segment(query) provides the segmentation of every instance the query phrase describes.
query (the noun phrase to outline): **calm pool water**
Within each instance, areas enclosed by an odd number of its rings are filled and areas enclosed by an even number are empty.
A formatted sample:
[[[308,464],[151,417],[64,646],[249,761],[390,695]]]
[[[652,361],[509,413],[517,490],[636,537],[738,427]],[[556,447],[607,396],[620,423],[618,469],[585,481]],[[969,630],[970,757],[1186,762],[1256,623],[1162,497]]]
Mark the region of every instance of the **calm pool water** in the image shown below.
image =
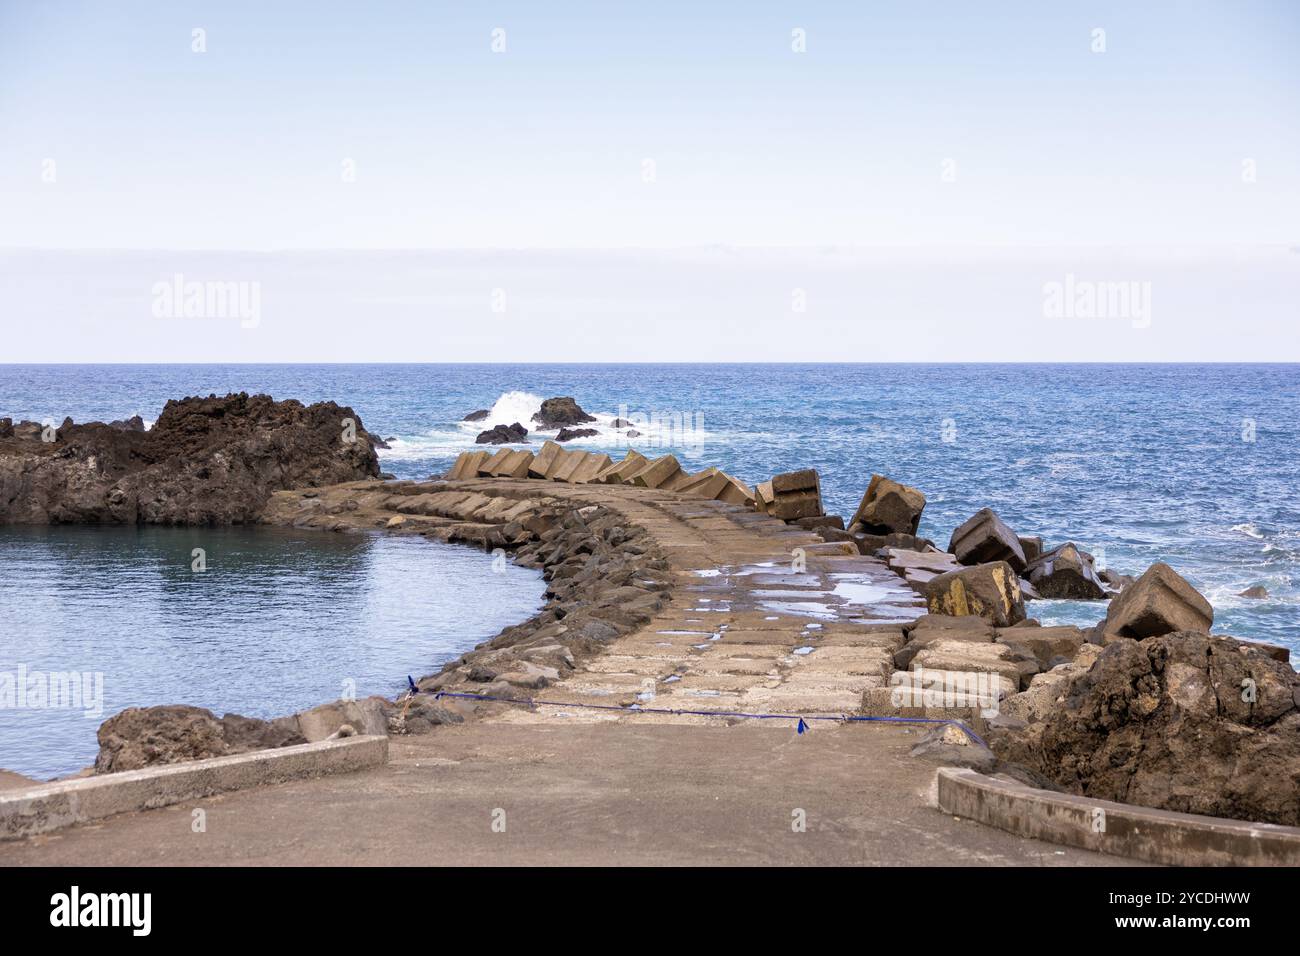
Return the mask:
[[[535,612],[543,603],[544,582],[536,571],[494,562],[489,554],[418,538],[245,528],[219,529],[43,527],[0,529],[0,577],[6,588],[0,607],[0,768],[42,778],[66,774],[91,764],[97,751],[96,730],[104,719],[128,706],[183,703],[263,718],[284,715],[340,696],[399,693],[408,674],[421,675]],[[51,681],[50,672],[76,673],[82,693],[78,706],[51,706],[40,694],[70,703],[62,683]],[[196,547],[205,551],[206,570],[194,571]]]

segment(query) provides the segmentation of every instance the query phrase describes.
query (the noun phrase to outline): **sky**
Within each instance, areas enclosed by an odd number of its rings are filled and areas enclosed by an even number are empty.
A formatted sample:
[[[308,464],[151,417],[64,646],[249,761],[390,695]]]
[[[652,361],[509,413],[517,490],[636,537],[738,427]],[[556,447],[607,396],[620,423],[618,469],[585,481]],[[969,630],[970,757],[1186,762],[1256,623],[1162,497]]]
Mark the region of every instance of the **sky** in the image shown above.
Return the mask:
[[[644,359],[646,339],[620,317],[690,329],[697,346],[681,360],[780,360],[764,342],[730,334],[746,322],[803,329],[790,357],[802,360],[1068,360],[1300,359],[1295,323],[1300,268],[1300,4],[1283,0],[1092,2],[655,3],[245,2],[0,0],[0,277],[9,361],[553,360]],[[157,285],[180,275],[188,282],[261,282],[258,322],[159,316]],[[1047,284],[1072,281],[1150,284],[1151,318],[1044,315]],[[381,330],[404,347],[357,342],[357,330]],[[1013,344],[986,334],[1001,322],[1022,331]],[[542,320],[564,348],[525,335]],[[882,348],[883,327],[910,331]]]

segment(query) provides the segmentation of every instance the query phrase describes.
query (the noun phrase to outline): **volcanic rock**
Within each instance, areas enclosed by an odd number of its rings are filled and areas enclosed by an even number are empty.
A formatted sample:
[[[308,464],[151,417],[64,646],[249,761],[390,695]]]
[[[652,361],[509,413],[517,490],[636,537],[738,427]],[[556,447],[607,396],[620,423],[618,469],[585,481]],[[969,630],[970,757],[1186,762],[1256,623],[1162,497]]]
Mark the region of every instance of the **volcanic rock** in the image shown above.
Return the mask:
[[[266,721],[229,714],[219,719],[209,710],[186,705],[168,705],[144,708],[128,708],[105,721],[98,730],[99,751],[94,767],[98,774],[140,769],[147,766],[229,755],[308,742],[300,732],[295,717]]]
[[[558,428],[596,422],[595,417],[588,414],[578,405],[573,397],[556,397],[545,400],[538,412],[533,415],[531,420],[545,429]]]
[[[486,420],[490,414],[490,410],[486,409],[479,409],[466,414],[462,420],[469,422],[476,422]]]
[[[508,425],[501,424],[480,433],[475,440],[477,444],[514,444],[527,442],[528,431],[519,422]]]
[[[378,476],[379,467],[373,441],[352,409],[329,402],[305,406],[295,400],[276,401],[267,395],[235,394],[168,401],[152,430],[140,431],[96,423],[63,426],[45,442],[40,431],[16,427],[8,437],[0,437],[0,523],[65,523],[221,525],[253,521],[274,492],[292,488],[324,486]]]
[[[561,428],[556,436],[555,441],[560,442],[565,442],[577,439],[599,435],[598,430],[589,428],[581,428],[575,429]]]
[[[1077,795],[1170,810],[1295,826],[1300,824],[1300,677],[1290,667],[1232,639],[1193,631],[1177,631],[1139,641],[1120,639],[1107,646],[1088,670],[1072,678],[1042,720],[1021,731],[995,735],[992,746],[1001,758],[1024,765]]]

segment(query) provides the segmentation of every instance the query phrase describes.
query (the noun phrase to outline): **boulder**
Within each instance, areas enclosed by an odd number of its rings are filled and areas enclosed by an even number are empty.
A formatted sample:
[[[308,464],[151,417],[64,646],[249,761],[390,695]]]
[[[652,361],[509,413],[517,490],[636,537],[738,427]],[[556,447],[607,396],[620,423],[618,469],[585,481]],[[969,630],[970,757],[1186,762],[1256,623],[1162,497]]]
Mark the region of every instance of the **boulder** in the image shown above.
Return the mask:
[[[1267,588],[1262,585],[1254,585],[1239,593],[1238,596],[1256,600],[1269,598],[1269,593]]]
[[[926,501],[924,494],[915,488],[904,485],[878,474],[873,474],[866,491],[850,523],[850,529],[873,534],[902,533],[912,535],[916,534]]]
[[[1209,632],[1213,621],[1213,607],[1190,584],[1165,563],[1157,562],[1110,602],[1106,617],[1099,627],[1101,635],[1141,639],[1179,631]]]
[[[1027,562],[1018,537],[990,508],[983,508],[954,531],[947,550],[956,556],[962,564],[972,565],[1005,560],[1018,574],[1025,569]]]
[[[382,697],[372,697],[361,700],[339,700],[318,706],[294,715],[300,733],[309,742],[316,742],[336,736],[352,736],[343,729],[348,727],[354,734],[369,735],[387,735],[387,711],[392,705]]]
[[[595,417],[588,414],[578,405],[573,397],[553,397],[545,400],[537,413],[532,416],[531,421],[536,423],[543,429],[555,429],[595,422]]]
[[[977,616],[998,627],[1008,627],[1025,619],[1025,611],[1017,576],[1006,561],[997,561],[940,574],[927,583],[925,593],[927,608],[930,613],[957,616]]]
[[[587,437],[595,436],[599,434],[598,430],[589,428],[581,428],[575,429],[561,428],[556,436],[556,442],[566,442]]]
[[[0,437],[0,523],[53,523],[225,525],[254,521],[276,491],[329,485],[378,477],[379,467],[374,442],[354,410],[328,401],[308,406],[294,400],[276,401],[269,396],[242,393],[168,401],[150,431],[117,428],[100,423],[62,426],[52,442],[40,441],[41,427],[14,426],[9,437]]]
[[[108,423],[109,427],[125,431],[142,432],[146,431],[142,417],[137,414],[126,420],[115,420]],[[376,439],[372,439],[377,447],[388,447],[383,443]]]
[[[1107,596],[1107,588],[1096,572],[1092,557],[1070,541],[1042,554],[1028,563],[1024,575],[1040,597],[1056,599],[1100,600]]]
[[[490,414],[490,410],[486,409],[481,409],[466,414],[462,420],[469,422],[478,422],[487,419]]]
[[[527,442],[528,431],[519,422],[508,425],[501,424],[480,433],[474,441],[478,444],[514,444]]]
[[[139,769],[147,766],[229,755],[262,749],[307,743],[294,717],[267,721],[230,714],[219,719],[207,709],[183,705],[167,705],[143,708],[129,708],[105,720],[98,730],[99,751],[94,767],[97,774]]]
[[[1077,795],[1175,811],[1294,826],[1300,825],[1300,677],[1290,667],[1232,639],[1193,631],[1176,631],[1142,640],[1120,639],[1106,647],[1089,669],[1072,678],[1037,724],[993,736],[992,745],[1000,757],[1022,765]]]

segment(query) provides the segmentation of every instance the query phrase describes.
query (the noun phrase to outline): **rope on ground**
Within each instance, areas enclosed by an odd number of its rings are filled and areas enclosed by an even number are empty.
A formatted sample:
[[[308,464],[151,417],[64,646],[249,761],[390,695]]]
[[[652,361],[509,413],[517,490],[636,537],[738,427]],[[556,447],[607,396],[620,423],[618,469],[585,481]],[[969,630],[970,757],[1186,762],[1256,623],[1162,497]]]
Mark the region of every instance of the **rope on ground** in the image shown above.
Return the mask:
[[[936,718],[889,716],[770,714],[740,712],[644,707],[637,704],[627,706],[551,701],[539,699],[522,699],[439,690],[432,693],[434,699],[446,697],[529,706],[548,706],[615,711],[626,714],[651,714],[681,716],[699,716],[744,719],[797,721],[796,729],[800,735],[810,728],[807,721],[828,721],[840,723],[875,722],[952,725],[958,728],[972,741],[986,750],[990,749],[987,743],[962,721],[951,718]],[[408,676],[409,685],[408,698],[420,692]]]

